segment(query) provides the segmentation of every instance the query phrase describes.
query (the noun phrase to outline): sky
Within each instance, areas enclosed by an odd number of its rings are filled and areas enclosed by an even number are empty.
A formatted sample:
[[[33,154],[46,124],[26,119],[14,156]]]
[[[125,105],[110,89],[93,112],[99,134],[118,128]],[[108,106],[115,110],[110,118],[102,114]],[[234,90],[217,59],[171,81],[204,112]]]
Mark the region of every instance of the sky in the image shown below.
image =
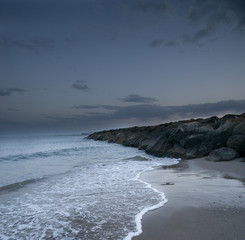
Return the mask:
[[[207,117],[215,115],[220,116],[229,113],[239,114],[245,112],[245,0],[239,0],[38,0],[0,0],[0,132],[37,131],[81,132],[123,127],[149,125],[192,118]]]

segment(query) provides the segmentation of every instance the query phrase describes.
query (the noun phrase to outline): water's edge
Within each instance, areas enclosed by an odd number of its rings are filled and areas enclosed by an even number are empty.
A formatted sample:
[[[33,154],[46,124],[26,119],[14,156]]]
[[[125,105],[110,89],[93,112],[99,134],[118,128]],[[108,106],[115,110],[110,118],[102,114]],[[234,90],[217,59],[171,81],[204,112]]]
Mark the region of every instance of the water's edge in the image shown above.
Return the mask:
[[[137,174],[136,178],[134,179],[146,185],[146,187],[152,189],[152,190],[160,195],[162,200],[157,204],[152,206],[148,206],[146,207],[140,212],[135,216],[136,231],[134,232],[129,232],[127,236],[123,239],[126,240],[130,240],[134,237],[139,236],[142,232],[142,219],[145,214],[150,211],[158,209],[164,206],[168,201],[168,200],[163,192],[160,191],[153,187],[152,186],[151,184],[144,181],[140,179],[140,175],[148,171],[154,170],[157,167],[150,167],[152,168],[148,168]]]
[[[143,174],[165,166],[176,164],[180,159],[159,158],[149,155],[144,152],[134,148],[123,147],[117,144],[112,144],[73,137],[58,137],[49,136],[39,138],[35,137],[19,139],[6,139],[2,141],[0,158],[5,160],[0,162],[0,230],[0,239],[47,239],[51,238],[58,239],[87,239],[91,240],[116,239],[130,240],[142,233],[142,218],[149,211],[160,208],[168,201],[162,190],[158,191],[151,182],[143,178]]]

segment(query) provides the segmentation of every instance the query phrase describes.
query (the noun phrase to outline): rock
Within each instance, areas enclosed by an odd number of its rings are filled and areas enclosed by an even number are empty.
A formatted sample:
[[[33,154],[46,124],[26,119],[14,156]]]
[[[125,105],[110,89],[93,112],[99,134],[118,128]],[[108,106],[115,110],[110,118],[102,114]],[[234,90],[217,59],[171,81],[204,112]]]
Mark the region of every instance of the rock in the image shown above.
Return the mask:
[[[125,146],[138,147],[140,140],[141,136],[136,133],[132,133],[134,134],[128,134],[123,141],[122,144]]]
[[[194,135],[190,135],[185,138],[181,139],[180,144],[181,146],[185,148],[189,148],[197,145],[198,144],[199,144],[205,139],[204,134],[192,134]]]
[[[177,143],[175,143],[173,147],[168,150],[167,149],[167,153],[166,151],[167,155],[175,158],[180,158],[184,156],[186,152],[186,149],[185,149],[180,145]]]
[[[226,146],[226,143],[228,139],[231,135],[231,132],[227,130],[228,131],[222,131],[218,129],[213,131],[212,131],[206,134],[205,136],[205,140],[203,141],[204,145],[209,146],[207,147],[211,150]]]
[[[181,139],[187,136],[188,134],[184,132],[184,130],[182,126],[179,126],[179,127],[172,129],[168,138],[169,143],[174,144],[174,143],[178,143]]]
[[[245,135],[234,135],[228,138],[230,139],[227,140],[227,144],[226,145],[230,148],[232,148],[236,150],[241,156],[245,156]]]
[[[206,134],[209,132],[213,131],[214,129],[215,128],[211,125],[199,125],[196,130],[195,132],[197,133],[201,133]]]
[[[171,146],[168,142],[168,140],[165,135],[164,133],[157,138],[152,140],[146,148],[146,152],[152,154],[156,156],[163,156],[166,151],[170,148],[171,148]]]
[[[211,125],[218,123],[216,122],[220,119],[216,116],[211,117],[206,119],[201,119],[200,122],[202,124],[213,124]]]
[[[138,146],[139,150],[145,150],[150,143],[151,139],[150,138],[146,138],[144,139],[140,142]]]
[[[165,182],[167,183],[163,183],[160,185],[176,185],[172,182]]]
[[[245,154],[245,113],[241,115],[227,115],[221,118],[215,117],[204,119],[194,119],[168,123],[155,126],[134,127],[130,128],[111,130],[94,133],[88,136],[89,139],[99,140],[122,144],[126,146],[134,147],[145,150],[148,153],[153,155],[187,159],[197,158],[207,156],[210,160],[217,161],[230,160],[237,156],[237,152],[243,157]]]
[[[208,155],[212,150],[212,148],[208,145],[202,144],[198,144],[200,145],[197,145],[192,148],[188,148],[184,157],[186,159],[190,159],[203,157]]]
[[[206,158],[207,160],[215,162],[220,161],[229,161],[234,159],[238,157],[239,157],[239,155],[236,150],[230,148],[224,147],[222,148],[216,149],[211,152]]]
[[[245,136],[245,122],[243,122],[245,121],[241,122],[234,127],[232,134],[235,135],[241,135]]]

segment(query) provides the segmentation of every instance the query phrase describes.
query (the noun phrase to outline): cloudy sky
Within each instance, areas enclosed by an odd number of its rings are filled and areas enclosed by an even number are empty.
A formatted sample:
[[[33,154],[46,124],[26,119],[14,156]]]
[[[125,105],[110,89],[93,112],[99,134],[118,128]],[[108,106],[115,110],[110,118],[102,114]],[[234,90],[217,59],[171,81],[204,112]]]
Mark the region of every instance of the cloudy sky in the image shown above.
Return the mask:
[[[241,113],[245,111],[245,0],[68,0],[0,0],[0,131],[34,130],[50,130],[79,132],[89,130],[95,130],[138,125],[146,125],[188,118],[205,117],[215,115],[221,116],[227,113]]]

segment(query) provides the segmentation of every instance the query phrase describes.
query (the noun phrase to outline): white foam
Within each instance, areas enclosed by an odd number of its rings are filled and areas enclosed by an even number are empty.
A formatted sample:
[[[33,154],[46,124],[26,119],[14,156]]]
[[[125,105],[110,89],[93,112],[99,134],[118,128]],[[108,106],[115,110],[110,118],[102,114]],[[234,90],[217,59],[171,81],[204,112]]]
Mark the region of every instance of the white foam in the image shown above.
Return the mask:
[[[49,238],[62,239],[85,239],[83,240],[96,239],[100,240],[107,239],[121,239],[129,233],[128,240],[142,232],[141,221],[144,214],[149,211],[163,206],[167,200],[164,195],[151,187],[151,185],[140,180],[140,174],[144,169],[149,170],[156,166],[173,164],[174,160],[154,157],[148,155],[143,151],[133,148],[127,148],[119,145],[83,140],[85,141],[79,142],[84,151],[79,152],[75,151],[70,153],[66,158],[58,157],[50,158],[50,162],[44,161],[45,159],[40,160],[35,166],[34,173],[41,164],[45,166],[45,169],[57,164],[56,160],[65,168],[71,166],[80,166],[59,174],[58,169],[54,175],[49,175],[41,181],[36,181],[32,184],[28,184],[14,191],[6,192],[0,196],[0,239],[20,239],[24,238],[33,239],[45,239]],[[28,161],[23,160],[18,162],[23,167]],[[148,159],[150,161],[140,161],[141,158]],[[134,232],[136,227],[138,231]],[[78,142],[73,145],[77,146]]]
[[[152,167],[145,170],[138,174],[137,175],[135,179],[145,184],[147,188],[151,188],[152,190],[160,195],[162,199],[158,204],[151,206],[146,207],[140,212],[135,216],[136,230],[135,232],[129,232],[127,236],[123,239],[126,240],[130,240],[134,237],[138,236],[143,232],[142,229],[142,219],[144,215],[148,212],[159,208],[164,206],[167,202],[168,201],[164,193],[157,190],[158,189],[153,188],[151,184],[148,183],[143,181],[140,179],[140,175],[144,172],[154,169]]]

